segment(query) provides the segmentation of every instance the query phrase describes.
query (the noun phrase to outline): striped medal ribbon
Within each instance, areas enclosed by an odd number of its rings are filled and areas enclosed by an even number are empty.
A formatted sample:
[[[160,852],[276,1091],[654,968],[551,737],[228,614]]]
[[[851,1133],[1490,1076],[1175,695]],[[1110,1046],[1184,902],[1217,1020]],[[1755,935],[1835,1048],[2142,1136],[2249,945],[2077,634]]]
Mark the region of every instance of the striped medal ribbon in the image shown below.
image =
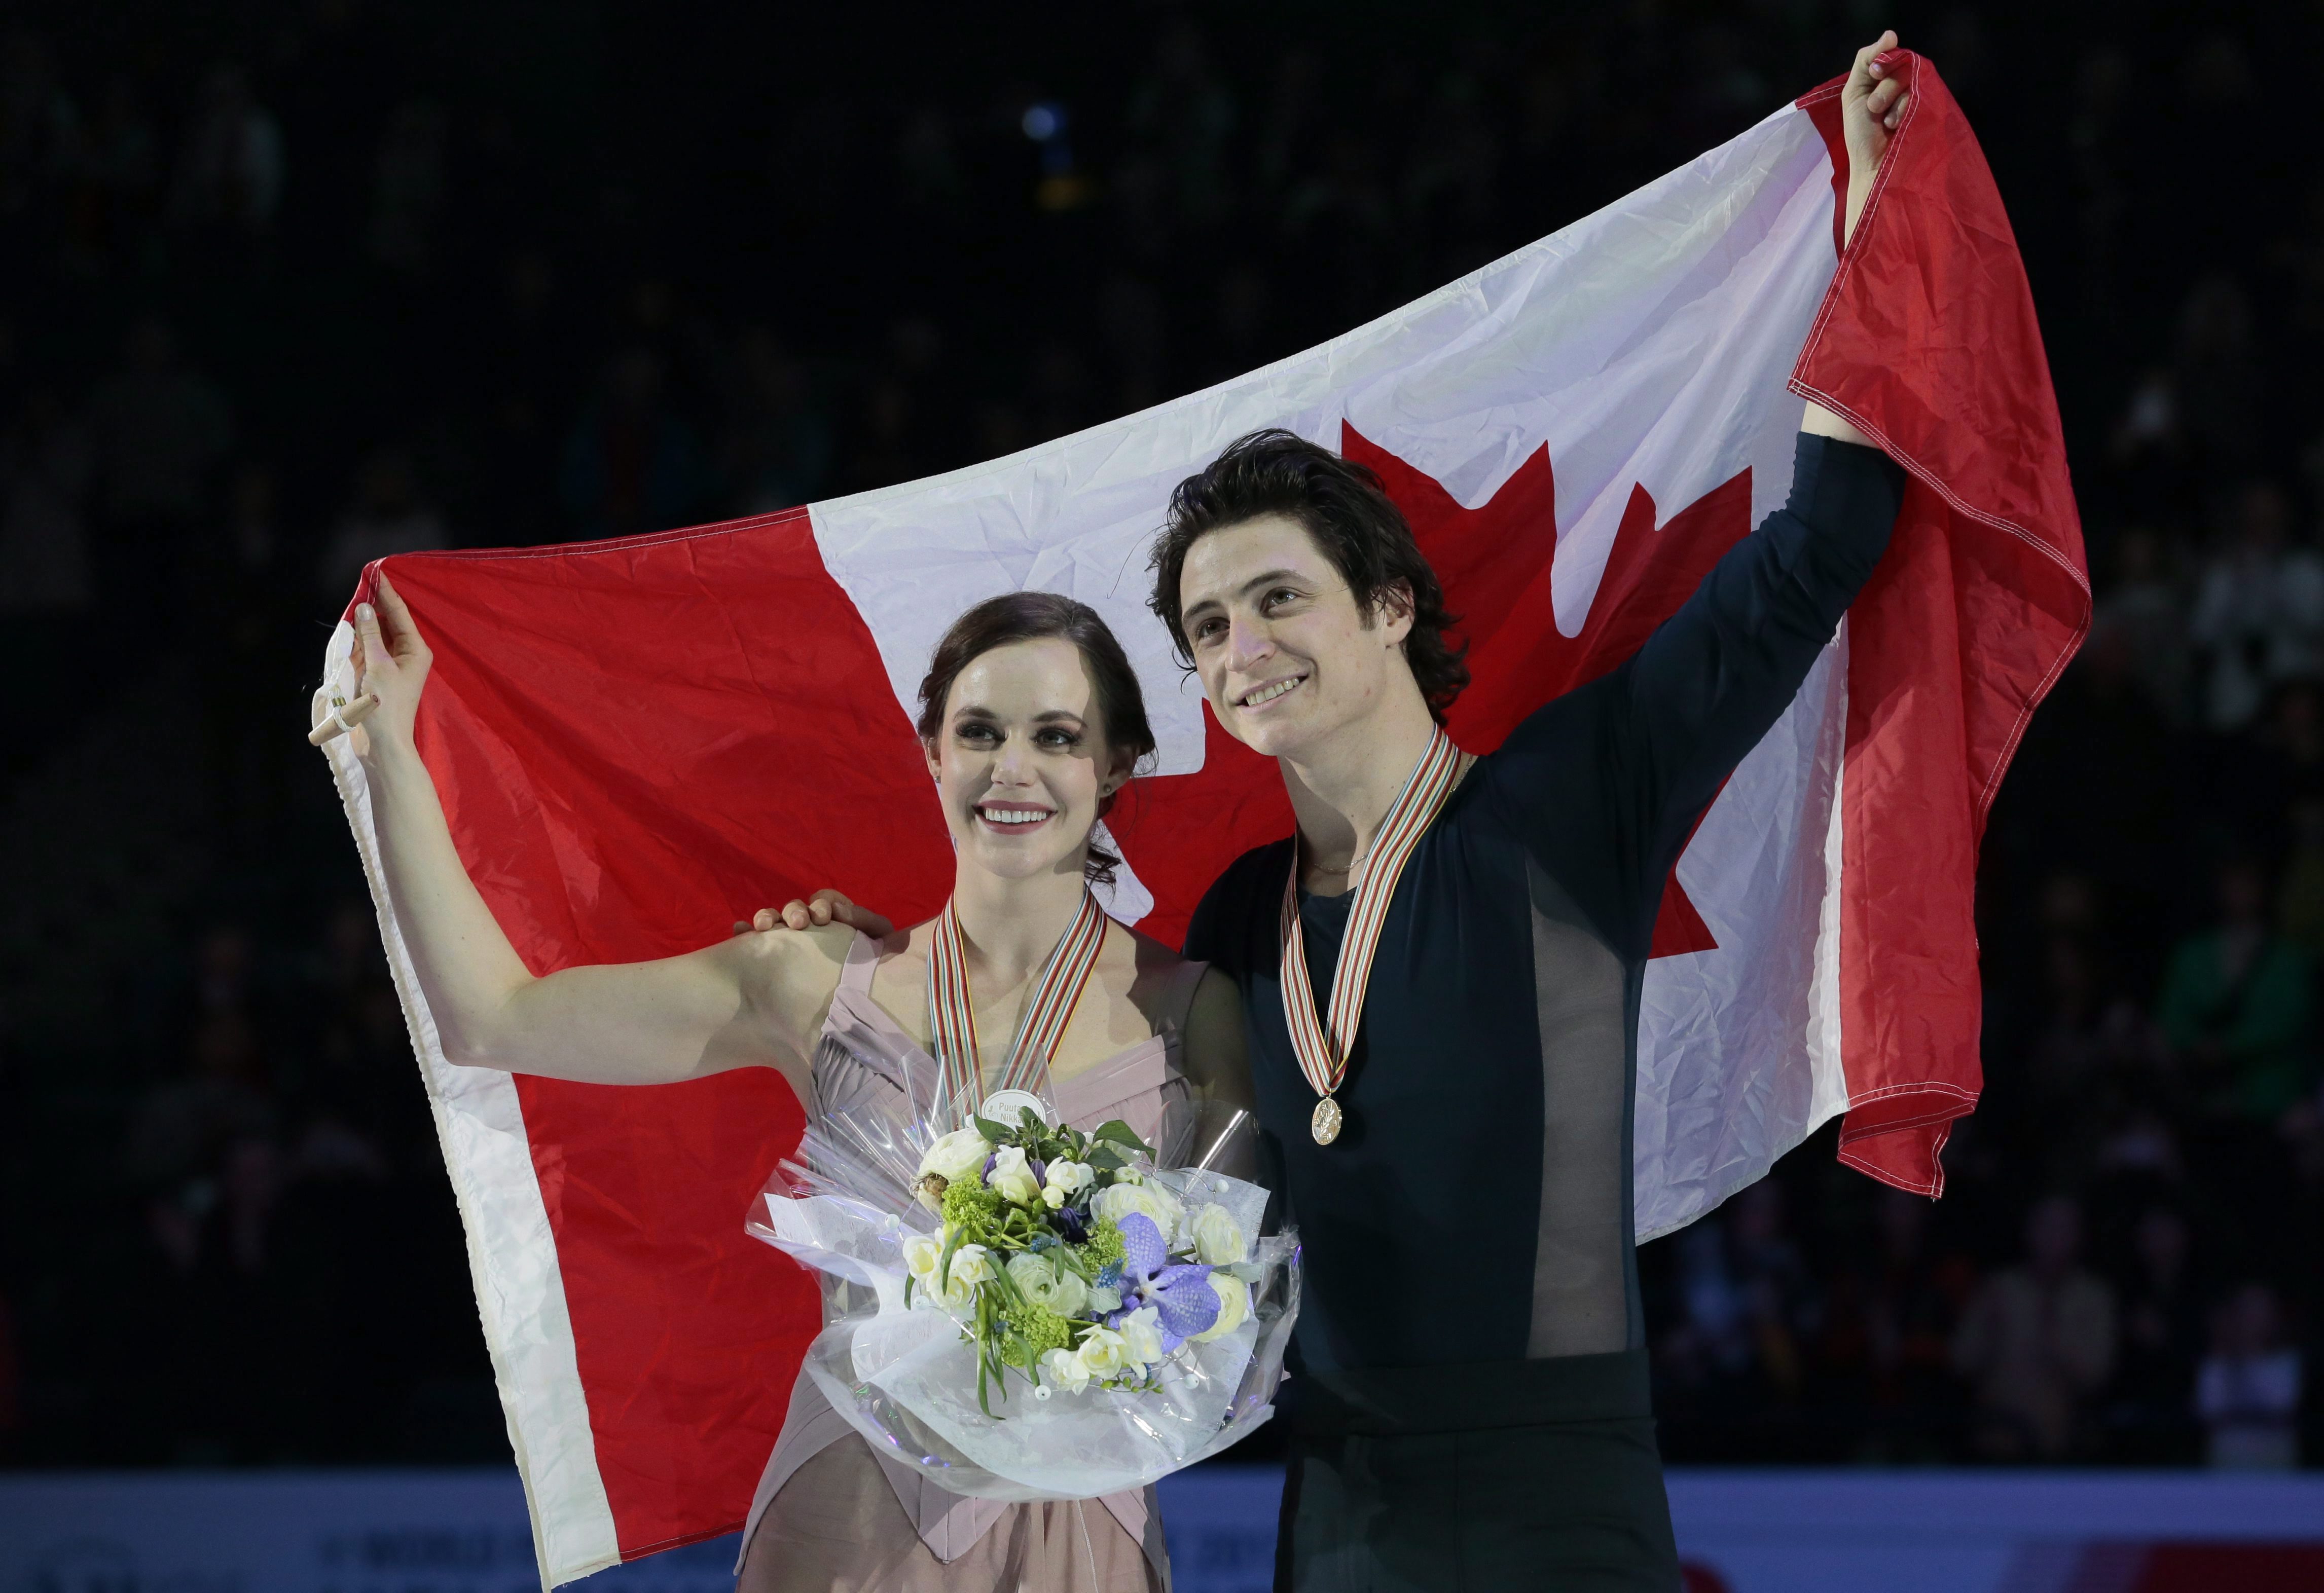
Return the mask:
[[[1333,1144],[1342,1129],[1342,1111],[1333,1096],[1342,1083],[1360,1019],[1366,990],[1390,901],[1410,855],[1452,792],[1460,766],[1461,751],[1439,726],[1382,824],[1357,891],[1329,996],[1328,1027],[1319,1019],[1305,960],[1298,898],[1299,866],[1297,836],[1282,905],[1280,982],[1286,1021],[1301,1070],[1320,1098],[1311,1119],[1311,1132],[1317,1145]]]
[[[1106,935],[1107,918],[1093,894],[1085,889],[1078,913],[1043,966],[1029,996],[996,1089],[1031,1091],[1046,1068],[1089,980]],[[967,971],[965,944],[949,898],[936,925],[929,971],[929,1016],[946,1100],[959,1103],[963,1122],[982,1099],[983,1072]]]

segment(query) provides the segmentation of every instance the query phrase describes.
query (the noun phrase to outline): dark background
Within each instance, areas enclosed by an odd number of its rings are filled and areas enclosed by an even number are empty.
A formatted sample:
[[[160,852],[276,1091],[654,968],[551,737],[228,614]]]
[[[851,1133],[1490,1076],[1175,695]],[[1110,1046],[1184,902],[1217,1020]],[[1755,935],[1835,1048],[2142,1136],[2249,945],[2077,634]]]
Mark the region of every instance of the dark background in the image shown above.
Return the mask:
[[[861,490],[1010,451],[1242,371],[1350,327],[1634,189],[1833,74],[1886,22],[1937,61],[1986,143],[2039,299],[2086,520],[2100,624],[2034,726],[1992,818],[1981,884],[1989,1097],[1946,1150],[1950,1193],[1932,1207],[1838,1167],[1827,1130],[1723,1211],[1645,1254],[1666,1451],[1672,1459],[2283,1464],[2320,1456],[2313,1394],[2324,1186],[2313,965],[2324,947],[2323,412],[2310,378],[2324,336],[2324,185],[2313,174],[2323,7],[1758,4],[1133,5],[1072,11],[340,1],[143,4],[18,5],[0,30],[0,1460],[19,1466],[483,1460],[506,1458],[450,1200],[352,852],[321,761],[300,740],[321,644],[364,559],[401,548],[552,541],[695,522]]]

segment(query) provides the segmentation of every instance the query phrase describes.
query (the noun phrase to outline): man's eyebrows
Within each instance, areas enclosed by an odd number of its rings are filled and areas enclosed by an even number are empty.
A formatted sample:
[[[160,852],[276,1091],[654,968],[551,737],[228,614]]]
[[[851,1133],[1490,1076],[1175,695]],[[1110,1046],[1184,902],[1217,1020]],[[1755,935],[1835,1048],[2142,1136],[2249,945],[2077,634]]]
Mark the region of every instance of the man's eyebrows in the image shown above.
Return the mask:
[[[1235,589],[1234,595],[1242,596],[1268,585],[1287,581],[1303,585],[1311,584],[1313,577],[1308,573],[1290,568],[1275,568],[1254,576]],[[1187,617],[1223,604],[1223,599],[1214,596],[1205,596],[1187,607],[1185,612]]]
[[[1285,581],[1305,584],[1312,580],[1312,576],[1306,572],[1286,567],[1280,567],[1263,572],[1243,584],[1240,590],[1240,594],[1247,594],[1259,588]]]

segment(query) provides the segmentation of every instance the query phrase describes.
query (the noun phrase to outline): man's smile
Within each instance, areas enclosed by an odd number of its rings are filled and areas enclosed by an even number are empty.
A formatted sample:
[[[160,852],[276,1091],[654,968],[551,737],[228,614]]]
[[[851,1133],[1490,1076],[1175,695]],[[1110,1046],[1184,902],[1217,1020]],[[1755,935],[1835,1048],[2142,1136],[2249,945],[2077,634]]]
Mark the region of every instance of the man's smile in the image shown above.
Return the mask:
[[[1258,709],[1280,699],[1303,683],[1307,677],[1295,675],[1252,688],[1236,699],[1236,705],[1247,711]]]

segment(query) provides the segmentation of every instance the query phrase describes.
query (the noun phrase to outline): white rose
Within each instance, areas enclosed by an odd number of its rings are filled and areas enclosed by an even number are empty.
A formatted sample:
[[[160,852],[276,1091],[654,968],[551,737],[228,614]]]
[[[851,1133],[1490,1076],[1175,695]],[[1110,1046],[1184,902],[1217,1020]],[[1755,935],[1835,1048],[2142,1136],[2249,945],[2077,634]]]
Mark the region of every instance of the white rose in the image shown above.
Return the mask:
[[[1038,1203],[1041,1197],[1040,1186],[1034,1177],[1022,1149],[1015,1146],[1003,1146],[994,1153],[994,1165],[987,1184],[1012,1203],[1028,1206]]]
[[[1069,1268],[1055,1264],[1048,1256],[1027,1252],[1013,1257],[1005,1267],[1010,1279],[1028,1299],[1065,1318],[1077,1317],[1087,1302],[1088,1287],[1080,1275]]]
[[[1190,1236],[1196,1258],[1208,1266],[1222,1266],[1242,1262],[1248,1256],[1248,1242],[1239,1224],[1225,1207],[1214,1204],[1203,1207],[1192,1220]]]
[[[1212,1328],[1193,1336],[1194,1341],[1204,1342],[1222,1337],[1242,1323],[1250,1316],[1250,1295],[1248,1286],[1241,1278],[1230,1272],[1213,1270],[1208,1281],[1221,1299],[1221,1312]]]
[[[1006,1262],[1005,1272],[1019,1289],[1037,1303],[1046,1303],[1046,1296],[1054,1288],[1057,1269],[1047,1255],[1027,1251],[1014,1255]]]
[[[1076,1359],[1088,1377],[1102,1381],[1117,1376],[1127,1368],[1126,1343],[1121,1334],[1103,1328],[1093,1328],[1084,1336],[1075,1353]]]
[[[1040,1358],[1041,1371],[1046,1381],[1065,1392],[1078,1394],[1086,1388],[1093,1376],[1079,1356],[1073,1350],[1058,1349],[1046,1351]]]
[[[1164,1357],[1157,1310],[1148,1305],[1123,1320],[1120,1331],[1128,1358],[1149,1367],[1161,1361]]]
[[[993,1154],[993,1146],[973,1128],[954,1130],[941,1137],[929,1148],[919,1162],[918,1173],[922,1177],[933,1173],[949,1182],[960,1179],[973,1171],[981,1172],[986,1159]]]
[[[1089,1287],[1082,1277],[1069,1268],[1061,1266],[1056,1269],[1056,1279],[1053,1294],[1045,1303],[1058,1316],[1070,1319],[1083,1316],[1087,1312]]]
[[[1123,1218],[1133,1213],[1146,1214],[1155,1224],[1167,1247],[1184,1212],[1176,1199],[1157,1185],[1116,1183],[1097,1192],[1091,1200],[1092,1213],[1119,1224]]]

